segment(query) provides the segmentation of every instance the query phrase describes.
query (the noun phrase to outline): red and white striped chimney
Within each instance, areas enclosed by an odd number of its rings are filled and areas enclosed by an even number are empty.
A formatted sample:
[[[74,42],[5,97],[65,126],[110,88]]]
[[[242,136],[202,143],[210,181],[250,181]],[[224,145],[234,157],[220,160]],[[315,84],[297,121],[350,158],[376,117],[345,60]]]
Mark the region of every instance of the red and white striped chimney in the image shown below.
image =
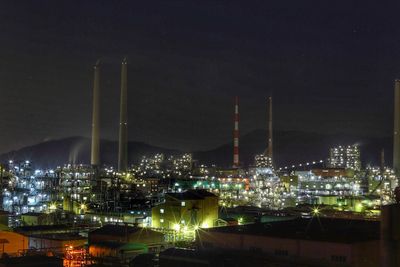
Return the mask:
[[[233,132],[234,139],[233,160],[233,166],[234,168],[238,168],[239,166],[239,107],[238,98],[236,95],[235,99],[235,103],[234,120],[234,134]]]

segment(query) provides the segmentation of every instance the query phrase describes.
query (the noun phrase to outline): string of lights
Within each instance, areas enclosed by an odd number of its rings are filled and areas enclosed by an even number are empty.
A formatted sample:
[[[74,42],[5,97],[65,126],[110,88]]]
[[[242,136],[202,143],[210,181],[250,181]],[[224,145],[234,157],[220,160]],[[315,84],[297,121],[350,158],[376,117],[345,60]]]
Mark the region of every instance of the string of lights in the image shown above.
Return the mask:
[[[302,167],[318,165],[319,164],[324,163],[324,161],[322,160],[316,160],[314,161],[306,162],[304,163],[294,164],[282,167],[279,167],[278,169],[279,171],[284,170],[293,169],[298,167]]]

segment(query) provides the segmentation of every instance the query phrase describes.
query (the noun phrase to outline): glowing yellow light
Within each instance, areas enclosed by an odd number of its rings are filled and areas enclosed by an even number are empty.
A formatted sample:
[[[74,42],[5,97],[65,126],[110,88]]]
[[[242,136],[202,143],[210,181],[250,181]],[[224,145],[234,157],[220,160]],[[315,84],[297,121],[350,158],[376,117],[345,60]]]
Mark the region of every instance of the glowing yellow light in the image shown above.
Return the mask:
[[[197,226],[196,224],[194,227],[194,230],[198,230],[199,228],[198,224]]]
[[[84,210],[85,208],[86,210],[86,205],[85,204],[81,204],[80,207],[80,208]]]
[[[208,228],[209,226],[207,222],[203,222],[205,223],[202,223],[202,228]]]
[[[56,208],[56,204],[52,203],[49,207],[50,210],[56,210],[57,206]]]
[[[174,224],[173,228],[175,231],[179,231],[180,229],[180,225],[178,224]]]
[[[315,215],[319,215],[320,212],[318,208],[314,208],[313,211],[314,216]]]
[[[363,205],[361,203],[357,203],[355,209],[356,212],[361,212],[363,209]]]

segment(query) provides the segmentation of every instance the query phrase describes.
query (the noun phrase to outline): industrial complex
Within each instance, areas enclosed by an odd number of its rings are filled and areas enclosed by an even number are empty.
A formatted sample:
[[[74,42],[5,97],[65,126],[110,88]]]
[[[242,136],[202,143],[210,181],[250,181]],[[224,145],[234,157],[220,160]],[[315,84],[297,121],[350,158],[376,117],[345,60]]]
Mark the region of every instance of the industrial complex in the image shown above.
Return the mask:
[[[128,159],[128,60],[124,58],[121,65],[121,77],[118,166],[102,165],[100,139],[101,61],[97,62],[94,68],[91,152],[90,164],[66,164],[49,169],[36,169],[34,159],[24,160],[11,159],[0,167],[1,187],[0,240],[3,257],[0,261],[5,266],[24,266],[19,260],[37,258],[36,262],[54,266],[272,266],[400,266],[400,211],[398,182],[400,177],[400,80],[395,81],[394,144],[393,166],[385,166],[383,158],[381,166],[363,166],[361,159],[362,148],[357,144],[342,144],[326,149],[327,160],[318,160],[284,167],[275,165],[273,143],[273,114],[272,97],[266,98],[267,124],[266,148],[260,148],[264,153],[254,155],[254,163],[246,167],[240,162],[239,97],[234,97],[233,114],[233,139],[232,154],[225,157],[233,157],[232,166],[208,166],[196,161],[190,153],[175,155],[156,154],[144,157],[137,163]]]

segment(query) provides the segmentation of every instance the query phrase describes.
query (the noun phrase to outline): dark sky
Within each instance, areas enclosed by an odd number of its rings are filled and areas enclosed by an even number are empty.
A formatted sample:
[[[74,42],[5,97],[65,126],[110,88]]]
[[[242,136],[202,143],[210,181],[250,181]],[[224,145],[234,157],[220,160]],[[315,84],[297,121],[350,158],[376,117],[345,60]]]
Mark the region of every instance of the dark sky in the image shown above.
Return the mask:
[[[129,60],[129,139],[166,147],[189,150],[208,149],[230,141],[232,136],[233,98],[238,94],[241,104],[241,133],[266,127],[266,99],[271,93],[274,98],[275,125],[277,130],[298,130],[322,133],[338,132],[366,136],[385,136],[391,134],[393,80],[400,75],[400,1],[303,0],[283,1],[224,1],[192,0],[170,1],[166,0],[134,1],[130,0],[40,1],[1,1],[0,7],[0,152],[47,140],[75,135],[90,136],[92,67],[98,58],[102,58],[102,136],[108,139],[117,139],[120,63],[125,55]]]

